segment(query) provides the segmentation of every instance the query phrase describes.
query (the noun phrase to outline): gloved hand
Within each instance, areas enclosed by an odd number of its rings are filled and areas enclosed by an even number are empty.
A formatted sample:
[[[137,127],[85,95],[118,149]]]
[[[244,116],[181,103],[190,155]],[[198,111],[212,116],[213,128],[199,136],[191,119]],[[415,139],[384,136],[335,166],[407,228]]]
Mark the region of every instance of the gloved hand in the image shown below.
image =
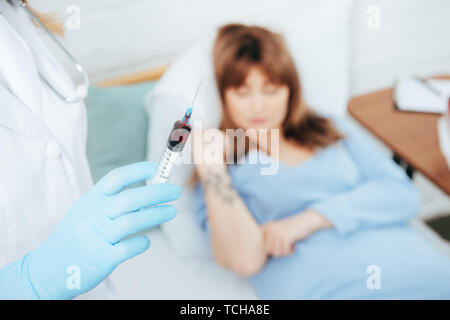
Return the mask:
[[[152,177],[157,166],[146,161],[115,169],[102,178],[91,190],[74,203],[46,240],[35,250],[26,255],[21,263],[22,271],[26,274],[37,297],[41,299],[70,299],[93,288],[109,275],[120,263],[145,251],[150,245],[149,239],[144,236],[136,236],[124,239],[126,237],[140,231],[160,224],[174,217],[177,211],[172,205],[158,205],[173,200],[180,196],[180,187],[168,184],[153,184],[122,191],[124,187]]]

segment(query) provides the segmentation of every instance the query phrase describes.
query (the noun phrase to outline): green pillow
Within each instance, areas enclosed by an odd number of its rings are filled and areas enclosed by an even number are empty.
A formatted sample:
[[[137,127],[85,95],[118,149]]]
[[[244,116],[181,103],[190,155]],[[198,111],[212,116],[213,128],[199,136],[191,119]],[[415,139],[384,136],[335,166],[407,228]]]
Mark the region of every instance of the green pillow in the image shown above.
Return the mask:
[[[143,102],[144,95],[155,85],[155,82],[140,83],[142,84],[121,86],[106,88],[98,88],[92,85],[89,89],[89,94],[86,100],[88,123],[87,156],[94,182],[96,182],[112,169],[121,166],[145,160],[147,144],[147,131],[148,121]]]

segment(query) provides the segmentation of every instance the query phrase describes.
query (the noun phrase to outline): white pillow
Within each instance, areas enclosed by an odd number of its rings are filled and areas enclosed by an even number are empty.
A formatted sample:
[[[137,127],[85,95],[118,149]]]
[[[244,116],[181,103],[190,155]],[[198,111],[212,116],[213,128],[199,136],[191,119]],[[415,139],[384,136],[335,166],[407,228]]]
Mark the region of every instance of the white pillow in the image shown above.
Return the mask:
[[[277,24],[278,28],[268,27],[283,33],[299,70],[306,102],[320,113],[337,115],[345,113],[349,89],[349,54],[350,16],[352,0],[337,1],[333,0],[325,0],[313,5],[309,4],[304,9],[300,8],[294,19]],[[203,128],[215,127],[219,124],[221,113],[220,101],[214,78],[211,50],[215,35],[215,30],[203,41],[189,50],[173,63],[155,87],[146,98],[146,107],[150,118],[148,138],[148,160],[158,162],[164,149],[173,122],[181,118],[190,103],[200,79],[203,78],[203,83],[195,104],[192,120],[201,120]],[[160,227],[176,252],[183,257],[210,255],[211,250],[205,234],[200,229],[194,217],[191,199],[193,191],[185,186],[181,198],[175,203],[179,212],[176,218]],[[193,172],[193,164],[175,165],[169,182],[184,185]],[[190,155],[190,139],[184,150],[184,155]]]

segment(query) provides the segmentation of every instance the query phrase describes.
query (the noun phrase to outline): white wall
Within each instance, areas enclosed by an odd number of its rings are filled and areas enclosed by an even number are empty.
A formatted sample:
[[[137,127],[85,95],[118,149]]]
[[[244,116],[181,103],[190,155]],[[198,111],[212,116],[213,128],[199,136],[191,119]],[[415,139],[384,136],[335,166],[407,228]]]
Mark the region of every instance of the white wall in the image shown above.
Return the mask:
[[[218,26],[226,22],[239,21],[268,24],[274,26],[293,15],[297,10],[314,3],[309,0],[226,0],[191,0],[187,1],[175,0],[34,0],[29,3],[42,12],[57,11],[63,18],[66,14],[65,10],[70,5],[75,4],[81,7],[81,30],[67,30],[64,42],[84,66],[94,81],[147,68],[166,64],[207,33],[213,31]]]
[[[384,87],[389,87],[398,76],[414,73],[422,75],[450,74],[450,0],[357,0],[353,19],[352,64],[352,86],[351,91],[353,95],[360,94]],[[377,5],[380,9],[380,30],[366,28],[367,16],[366,12],[369,5]]]
[[[321,0],[160,0],[30,0],[31,5],[44,12],[57,10],[63,18],[67,6],[74,4],[81,6],[81,30],[67,30],[64,42],[85,67],[94,81],[162,65],[171,61],[193,43],[224,22],[239,21],[259,23],[277,27],[281,22],[289,19],[306,6]],[[397,76],[414,72],[423,75],[450,73],[450,0],[355,0],[352,24],[352,65],[351,69],[352,81],[351,93],[355,95],[391,85]],[[366,27],[368,5],[374,4],[380,6],[381,20],[380,30],[372,30]]]

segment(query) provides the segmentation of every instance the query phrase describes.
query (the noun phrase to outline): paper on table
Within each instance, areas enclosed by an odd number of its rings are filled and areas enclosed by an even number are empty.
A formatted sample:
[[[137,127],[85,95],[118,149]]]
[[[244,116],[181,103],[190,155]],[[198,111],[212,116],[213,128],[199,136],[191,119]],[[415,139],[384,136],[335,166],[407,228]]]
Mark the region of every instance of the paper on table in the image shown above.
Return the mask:
[[[434,113],[444,113],[447,107],[450,94],[450,80],[428,80],[427,82],[434,88],[441,92],[443,95],[438,95],[426,87],[427,86],[417,79],[413,78],[402,78],[396,85],[394,89],[394,98],[398,109],[405,111],[427,112]]]

